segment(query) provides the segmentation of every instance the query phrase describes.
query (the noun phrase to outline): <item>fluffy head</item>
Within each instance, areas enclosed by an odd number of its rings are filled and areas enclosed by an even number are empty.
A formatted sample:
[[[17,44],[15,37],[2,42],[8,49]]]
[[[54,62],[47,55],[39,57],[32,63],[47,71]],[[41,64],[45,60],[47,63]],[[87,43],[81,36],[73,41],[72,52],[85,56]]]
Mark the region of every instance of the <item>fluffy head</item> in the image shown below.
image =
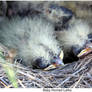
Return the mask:
[[[69,28],[66,30],[62,31],[59,33],[57,34],[59,35],[58,38],[61,43],[65,46],[77,46],[82,47],[85,43],[87,39],[88,41],[88,34],[92,33],[91,32],[90,28],[86,22],[85,24],[85,22],[80,20],[76,20],[75,23],[71,24]]]
[[[43,13],[46,18],[46,19],[55,24],[55,29],[57,30],[62,28],[65,27],[65,26],[69,20],[73,17],[73,12],[67,8],[64,7],[57,4],[52,4],[54,3],[50,4],[48,7],[47,6],[45,10],[44,8],[44,13]]]
[[[1,22],[0,25],[0,42],[6,46],[11,49],[12,48],[16,49],[19,56],[23,58],[23,63],[30,66],[36,66],[37,63],[39,63],[40,59],[42,60],[42,66],[43,64],[45,68],[48,64],[50,64],[51,59],[56,56],[57,57],[60,51],[59,45],[55,38],[54,29],[53,25],[52,25],[46,21],[40,18],[39,19],[37,18],[32,19],[30,18],[26,18],[22,19],[18,18],[15,18],[11,20],[5,19],[5,21]],[[36,61],[37,59],[37,62]]]

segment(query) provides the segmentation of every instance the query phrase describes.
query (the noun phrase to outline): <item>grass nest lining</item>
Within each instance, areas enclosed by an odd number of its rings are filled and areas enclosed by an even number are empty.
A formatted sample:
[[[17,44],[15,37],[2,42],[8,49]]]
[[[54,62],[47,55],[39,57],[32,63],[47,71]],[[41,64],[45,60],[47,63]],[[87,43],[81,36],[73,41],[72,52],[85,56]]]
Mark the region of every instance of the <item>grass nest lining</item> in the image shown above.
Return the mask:
[[[12,66],[16,68],[17,76],[18,88],[92,88],[92,54],[90,54],[84,58],[79,60],[79,61],[67,64],[64,65],[66,66],[60,67],[57,69],[52,70],[48,71],[46,71],[38,69],[31,69],[22,65],[18,63],[16,64],[12,64]],[[2,66],[0,64],[0,88],[13,88],[13,87],[6,74]]]

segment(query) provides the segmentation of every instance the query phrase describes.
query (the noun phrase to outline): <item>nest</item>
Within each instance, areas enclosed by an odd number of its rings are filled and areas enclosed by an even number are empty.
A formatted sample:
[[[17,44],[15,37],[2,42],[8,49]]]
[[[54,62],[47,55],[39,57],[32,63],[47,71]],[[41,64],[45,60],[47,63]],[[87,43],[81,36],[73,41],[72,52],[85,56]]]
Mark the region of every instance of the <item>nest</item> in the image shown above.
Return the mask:
[[[32,69],[24,66],[20,64],[16,64],[16,65],[13,64],[14,67],[16,67],[17,76],[15,77],[17,77],[18,87],[21,88],[91,88],[92,86],[92,67],[91,69],[92,65],[92,54],[89,55],[84,58],[79,60],[79,61],[67,64],[65,66],[61,67],[60,67],[57,69],[46,71],[39,69]],[[7,87],[9,88],[13,88],[13,87],[2,67],[1,65],[0,68],[0,87],[3,88]]]
[[[32,69],[22,65],[22,64],[19,63],[15,64],[10,64],[15,68],[16,72],[16,77],[19,89],[20,88],[92,88],[92,67],[91,69],[92,65],[92,54],[87,55],[85,58],[78,60],[78,61],[67,64],[65,64],[65,66],[57,68],[57,69],[46,71],[39,69]],[[73,5],[72,6],[70,1],[70,4],[65,4],[65,6],[69,6],[68,8],[72,9],[74,12],[76,9],[75,15],[76,13],[76,16],[80,18],[83,17],[83,18],[88,16],[88,18],[92,16],[91,11],[90,13],[91,9],[90,9],[88,13],[88,8],[92,8],[91,2],[86,3],[81,5],[81,3],[79,2],[80,4]],[[1,65],[0,63],[0,88],[13,88],[13,85],[12,84],[8,78],[6,73],[4,69]],[[6,6],[3,10],[3,11],[1,10],[3,6],[0,7],[0,13],[3,17],[5,15],[4,13],[6,12],[7,4]],[[80,7],[80,6],[83,7],[83,8],[81,12]],[[77,6],[79,5],[79,9]],[[85,6],[87,7],[84,8],[84,6]],[[0,4],[2,4],[1,1]],[[62,4],[64,4],[63,2]],[[85,5],[86,4],[88,5]]]

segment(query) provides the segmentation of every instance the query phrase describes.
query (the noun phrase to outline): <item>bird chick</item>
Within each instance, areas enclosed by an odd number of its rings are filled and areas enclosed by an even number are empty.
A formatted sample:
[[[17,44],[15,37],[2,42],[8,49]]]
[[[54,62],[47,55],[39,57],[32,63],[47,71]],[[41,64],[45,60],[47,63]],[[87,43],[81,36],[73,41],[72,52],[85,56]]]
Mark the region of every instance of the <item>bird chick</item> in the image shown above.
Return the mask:
[[[54,38],[56,38],[53,29],[54,31],[54,28],[52,24],[51,24],[47,21],[41,18],[34,18],[32,19],[27,17],[22,19],[19,17],[17,17],[10,20],[8,19],[3,20],[0,24],[0,43],[1,43],[5,46],[10,49],[15,49],[17,54],[17,56],[22,57],[20,58],[24,58],[23,59],[22,63],[25,65],[29,66],[33,68],[44,68],[50,65],[51,64],[53,64],[53,59],[54,61],[54,65],[55,63],[60,65],[61,63],[62,65],[62,60],[60,62],[60,58],[59,55],[61,51],[62,53],[61,47],[60,49],[58,41]],[[62,59],[63,59],[63,58],[61,55]]]
[[[65,27],[66,25],[67,23],[68,25],[69,19],[70,21],[73,16],[74,15],[72,11],[69,9],[63,6],[61,6],[57,4],[49,4],[51,5],[47,5],[49,6],[44,9],[44,14],[43,12],[44,15],[47,19],[48,20],[53,23],[55,24],[55,30],[59,30]]]
[[[69,29],[63,31],[57,32],[57,38],[62,45],[63,51],[64,49],[64,55],[65,53],[64,57],[65,56],[64,58],[68,58],[68,59],[64,59],[68,61],[65,61],[67,64],[69,59],[70,59],[70,61],[71,63],[73,59],[74,62],[74,60],[78,60],[77,56],[84,47],[85,49],[85,45],[91,41],[92,39],[92,38],[90,40],[89,35],[91,35],[92,36],[91,33],[92,35],[91,29],[88,24],[84,21],[82,20],[78,20],[76,19],[74,23],[70,25],[71,26],[67,28]]]
[[[27,16],[30,16],[32,18],[35,16],[39,17],[37,16],[39,16],[44,18],[55,25],[55,30],[57,30],[61,29],[65,27],[67,27],[68,22],[67,24],[67,22],[72,18],[74,14],[73,13],[70,9],[67,8],[54,3],[55,2],[45,2],[47,1],[42,2],[38,1],[40,2],[34,2],[36,1],[32,2],[31,1],[27,2],[24,1],[20,2],[15,1],[13,2],[7,2],[7,12],[6,16],[9,18],[11,18],[17,15],[23,18]]]

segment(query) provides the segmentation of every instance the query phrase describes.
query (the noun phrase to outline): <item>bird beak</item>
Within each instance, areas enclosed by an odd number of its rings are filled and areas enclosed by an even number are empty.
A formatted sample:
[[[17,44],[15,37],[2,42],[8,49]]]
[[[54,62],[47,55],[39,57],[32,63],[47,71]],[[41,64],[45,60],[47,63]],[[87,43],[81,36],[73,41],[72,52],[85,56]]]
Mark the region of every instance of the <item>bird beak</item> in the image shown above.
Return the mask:
[[[63,60],[64,54],[62,50],[59,56],[60,57],[55,60],[57,62],[53,63],[43,70],[49,70],[54,69],[60,66],[64,66]]]
[[[77,56],[77,57],[81,58],[87,55],[92,52],[92,48],[88,47],[87,47],[81,51]]]
[[[47,71],[49,70],[54,69],[57,67],[53,64],[49,65],[47,68],[43,69]]]

